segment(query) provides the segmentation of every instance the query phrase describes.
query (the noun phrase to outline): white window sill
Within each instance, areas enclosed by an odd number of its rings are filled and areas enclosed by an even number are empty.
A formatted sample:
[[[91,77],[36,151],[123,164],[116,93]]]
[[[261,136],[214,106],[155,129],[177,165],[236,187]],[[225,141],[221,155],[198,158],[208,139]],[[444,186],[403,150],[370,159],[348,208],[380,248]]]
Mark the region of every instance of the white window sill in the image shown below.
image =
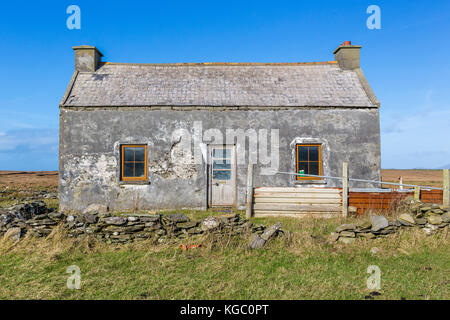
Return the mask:
[[[323,180],[295,180],[294,184],[297,185],[308,185],[313,184],[322,185],[327,184],[327,181]]]
[[[150,183],[150,181],[119,181],[119,185],[149,185]]]

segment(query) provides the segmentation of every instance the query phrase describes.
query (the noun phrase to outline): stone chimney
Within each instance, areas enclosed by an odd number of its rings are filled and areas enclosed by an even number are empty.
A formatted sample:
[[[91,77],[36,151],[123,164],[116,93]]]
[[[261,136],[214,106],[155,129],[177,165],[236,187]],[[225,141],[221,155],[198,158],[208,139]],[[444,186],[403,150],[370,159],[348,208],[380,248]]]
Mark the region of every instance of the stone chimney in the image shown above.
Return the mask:
[[[80,46],[76,46],[72,48],[75,52],[75,69],[81,72],[94,72],[100,67],[102,54],[96,47],[87,45],[82,45]]]
[[[351,41],[345,41],[333,52],[335,56],[335,61],[337,61],[342,69],[355,69],[360,68],[360,52],[361,46],[355,45],[351,45]]]

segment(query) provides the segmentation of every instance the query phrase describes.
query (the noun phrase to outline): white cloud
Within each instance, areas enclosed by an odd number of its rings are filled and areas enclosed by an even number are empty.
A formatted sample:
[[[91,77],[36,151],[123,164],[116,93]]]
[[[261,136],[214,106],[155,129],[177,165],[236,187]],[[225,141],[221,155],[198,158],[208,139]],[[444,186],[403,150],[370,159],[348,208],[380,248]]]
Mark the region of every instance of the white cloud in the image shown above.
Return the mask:
[[[0,133],[0,152],[11,152],[9,151],[19,152],[29,150],[35,150],[50,149],[53,147],[58,145],[58,129],[16,129]]]
[[[51,127],[57,127],[58,120],[57,115],[51,115],[41,114],[34,112],[27,112],[17,111],[1,106],[0,109],[0,116],[1,130],[6,131],[20,129],[45,129]]]
[[[436,168],[450,163],[450,110],[430,112],[430,107],[427,105],[424,112],[418,112],[406,115],[402,118],[396,119],[387,118],[381,120],[382,128],[381,142],[382,158],[382,168]]]
[[[405,110],[405,108],[391,109],[391,112],[381,109],[381,136],[382,168],[426,168],[431,169],[436,168],[450,164],[450,109],[447,104],[447,100],[442,98],[442,92],[435,92],[431,89],[428,89],[423,92],[422,108],[412,108]],[[437,93],[437,100],[432,98]]]
[[[0,135],[0,170],[56,170],[58,167],[58,129],[17,129],[3,132],[3,135]]]

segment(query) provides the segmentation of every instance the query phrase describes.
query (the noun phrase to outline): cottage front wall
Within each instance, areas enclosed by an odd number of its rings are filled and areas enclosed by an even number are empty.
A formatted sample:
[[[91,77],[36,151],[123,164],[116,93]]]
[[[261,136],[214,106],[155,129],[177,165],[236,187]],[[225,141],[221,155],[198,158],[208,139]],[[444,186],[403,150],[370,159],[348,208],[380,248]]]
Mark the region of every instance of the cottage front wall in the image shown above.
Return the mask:
[[[91,107],[87,108],[60,107],[60,209],[66,211],[81,211],[91,204],[106,204],[111,211],[139,209],[207,208],[207,167],[204,160],[196,164],[195,152],[201,152],[204,158],[209,138],[207,133],[221,133],[225,139],[227,129],[241,130],[250,135],[254,130],[258,134],[267,130],[267,145],[269,152],[273,146],[270,137],[278,133],[279,155],[278,172],[295,172],[295,144],[300,143],[318,143],[322,145],[323,175],[340,176],[343,161],[349,162],[349,176],[363,179],[380,180],[380,133],[378,108],[296,108],[249,110],[215,108],[194,108],[187,110],[128,107],[110,108]],[[127,183],[120,181],[120,145],[127,144],[147,144],[149,181],[145,184]],[[271,174],[271,164],[263,164],[258,160],[255,166],[254,186],[310,186],[311,181],[297,182],[294,176],[282,174]],[[247,136],[245,146],[242,139],[235,141],[238,156],[245,155],[245,163],[237,163],[237,208],[243,208],[245,204],[247,171],[249,151]],[[197,146],[190,155],[179,149],[179,142],[174,137],[174,132],[186,131],[194,138],[199,136],[198,128],[201,127],[200,140],[193,140]],[[314,186],[325,187],[341,186],[337,180],[314,181]],[[184,159],[179,162],[173,163],[173,155]],[[371,187],[372,185],[359,183],[354,187]]]

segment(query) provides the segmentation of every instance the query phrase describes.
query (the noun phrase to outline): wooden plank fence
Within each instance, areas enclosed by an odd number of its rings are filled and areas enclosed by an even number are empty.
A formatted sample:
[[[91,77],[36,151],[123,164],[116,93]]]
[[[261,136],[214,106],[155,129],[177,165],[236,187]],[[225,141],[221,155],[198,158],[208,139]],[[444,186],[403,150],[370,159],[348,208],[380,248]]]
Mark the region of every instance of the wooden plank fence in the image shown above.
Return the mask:
[[[285,187],[258,187],[254,189],[254,199],[253,208],[255,216],[279,215],[292,216],[312,215],[319,216],[327,216],[341,214],[342,202],[341,191],[337,188],[307,188]]]
[[[279,215],[285,215],[289,216],[310,214],[318,216],[334,216],[342,213],[342,190],[338,188],[303,188],[281,187],[277,188],[263,187],[254,188],[253,205],[253,211],[255,216]],[[388,211],[395,208],[402,200],[408,197],[414,197],[414,191],[366,192],[361,192],[349,191],[348,206],[357,207],[357,215],[361,215],[370,210],[379,212]],[[443,203],[443,190],[420,190],[420,201],[428,203]]]

